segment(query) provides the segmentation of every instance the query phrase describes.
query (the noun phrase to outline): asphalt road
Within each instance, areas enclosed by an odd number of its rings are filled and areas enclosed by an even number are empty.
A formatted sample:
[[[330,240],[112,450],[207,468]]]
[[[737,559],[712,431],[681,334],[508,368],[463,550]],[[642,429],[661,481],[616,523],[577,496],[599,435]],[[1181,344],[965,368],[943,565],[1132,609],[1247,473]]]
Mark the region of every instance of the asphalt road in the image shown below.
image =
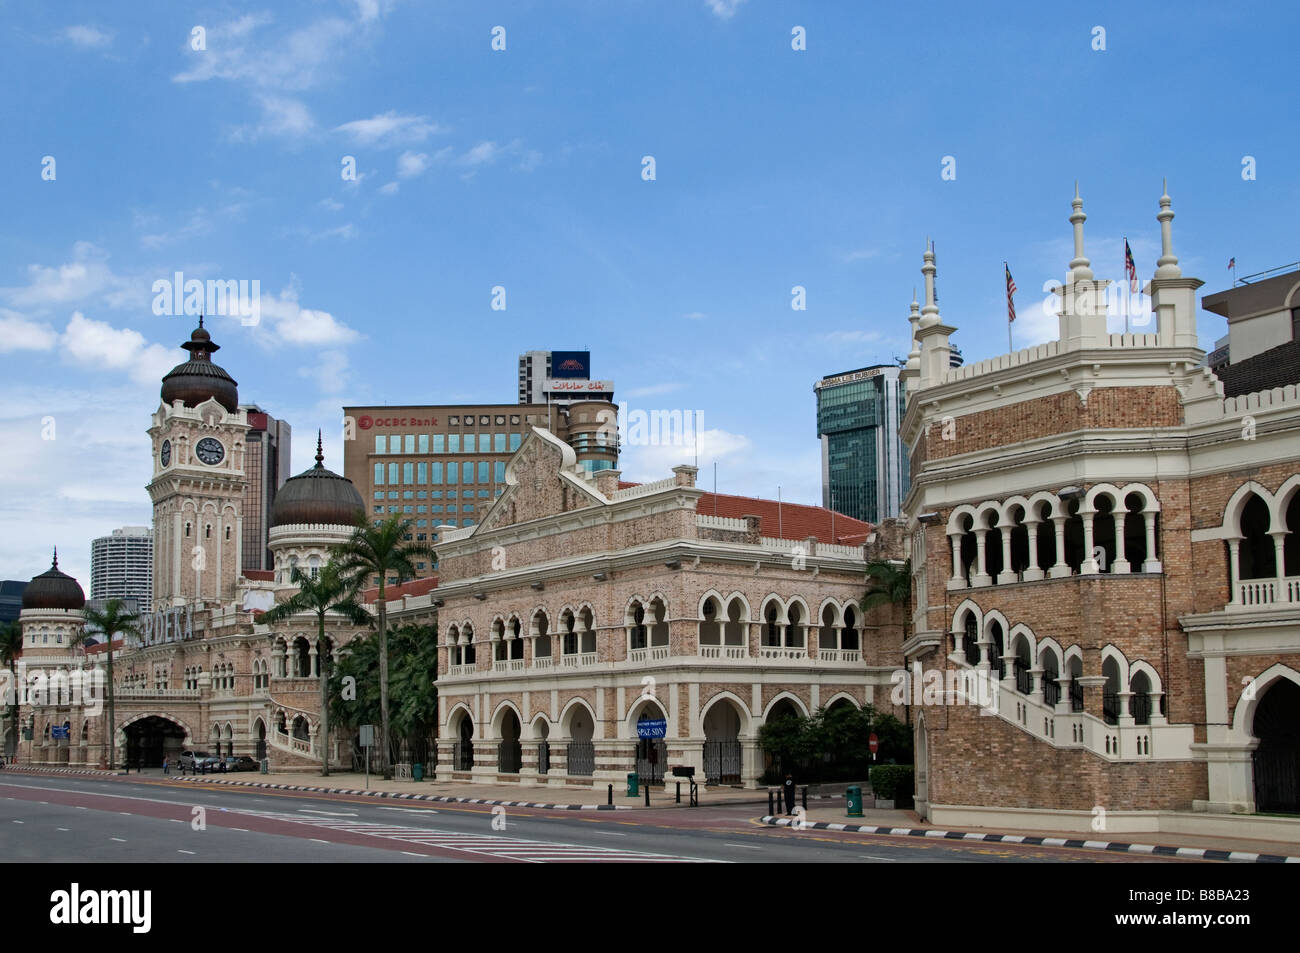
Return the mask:
[[[6,772],[0,776],[0,857],[5,861],[84,863],[89,862],[245,863],[292,862],[729,862],[772,863],[1168,862],[1145,857],[1076,849],[997,844],[982,845],[770,827],[753,822],[762,809],[747,805],[581,813],[471,805],[385,803],[366,798],[191,783],[30,775]]]

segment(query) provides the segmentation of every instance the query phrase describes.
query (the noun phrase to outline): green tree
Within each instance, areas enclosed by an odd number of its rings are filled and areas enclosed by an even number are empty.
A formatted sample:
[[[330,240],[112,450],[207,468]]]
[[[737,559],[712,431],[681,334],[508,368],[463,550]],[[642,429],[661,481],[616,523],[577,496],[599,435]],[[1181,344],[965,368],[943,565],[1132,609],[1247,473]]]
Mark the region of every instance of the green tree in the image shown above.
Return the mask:
[[[290,580],[299,587],[298,592],[266,612],[260,618],[261,623],[274,625],[300,614],[310,614],[315,616],[318,634],[318,663],[320,667],[320,687],[322,776],[329,776],[329,721],[328,684],[330,675],[325,637],[325,624],[327,615],[332,613],[355,625],[365,625],[371,621],[371,616],[357,601],[357,579],[346,579],[340,572],[337,564],[332,560],[321,569],[315,578],[295,567]]]
[[[18,622],[12,621],[0,625],[0,662],[10,670],[10,708],[8,722],[9,733],[5,755],[11,761],[16,753],[18,739],[18,694],[19,690],[16,667],[17,660],[22,652],[22,629]]]
[[[432,562],[437,557],[431,548],[423,544],[410,542],[413,520],[402,518],[400,514],[394,514],[372,526],[362,517],[349,540],[337,547],[335,554],[341,574],[352,577],[360,589],[370,577],[377,577],[377,620],[379,669],[382,772],[385,779],[391,779],[389,687],[389,660],[387,641],[386,585],[391,574],[397,584],[416,576],[415,562],[420,556]]]
[[[888,605],[901,607],[903,612],[903,642],[909,637],[911,600],[911,573],[910,560],[901,563],[895,560],[878,560],[867,563],[866,570],[867,589],[861,601],[861,608],[866,612],[878,605]]]
[[[106,696],[108,715],[108,767],[110,771],[115,769],[116,740],[114,668],[113,641],[118,637],[138,637],[140,614],[124,611],[124,602],[120,599],[109,599],[102,610],[87,605],[83,611],[84,625],[81,632],[71,640],[73,646],[84,646],[89,638],[97,632],[105,637],[107,666]]]
[[[437,727],[437,691],[435,683],[437,667],[437,630],[435,626],[406,625],[389,632],[388,646],[391,665],[392,728],[395,742],[404,742],[414,762],[429,763],[428,741]],[[372,633],[352,639],[338,667],[340,678],[352,678],[357,688],[356,697],[344,699],[338,688],[331,689],[330,703],[334,719],[353,733],[361,724],[372,724],[379,719],[381,700],[378,691],[379,645]],[[390,750],[390,760],[396,755]]]

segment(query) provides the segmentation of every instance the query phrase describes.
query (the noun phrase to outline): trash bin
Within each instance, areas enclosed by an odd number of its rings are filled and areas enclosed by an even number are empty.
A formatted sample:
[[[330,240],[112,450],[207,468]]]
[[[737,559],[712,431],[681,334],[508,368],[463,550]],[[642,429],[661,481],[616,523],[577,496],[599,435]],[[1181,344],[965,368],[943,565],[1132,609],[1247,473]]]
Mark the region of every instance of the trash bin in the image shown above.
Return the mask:
[[[423,780],[423,767],[422,763],[414,763],[412,767],[412,776],[414,781],[419,782]]]
[[[854,817],[863,817],[862,794],[862,790],[860,786],[856,785],[847,786],[846,794],[847,810],[847,816]]]
[[[631,797],[636,797],[639,792],[639,778],[636,772],[626,774],[626,796]]]
[[[269,758],[263,758],[260,764],[260,774],[269,774]]]

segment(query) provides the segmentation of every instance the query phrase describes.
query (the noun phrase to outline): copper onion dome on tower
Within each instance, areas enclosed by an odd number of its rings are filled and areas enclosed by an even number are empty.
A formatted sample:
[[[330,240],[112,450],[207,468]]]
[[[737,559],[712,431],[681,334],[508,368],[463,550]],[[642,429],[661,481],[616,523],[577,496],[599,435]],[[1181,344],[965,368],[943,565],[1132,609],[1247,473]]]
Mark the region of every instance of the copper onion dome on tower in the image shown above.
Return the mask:
[[[301,524],[318,524],[352,526],[366,513],[362,497],[350,480],[324,468],[321,436],[318,430],[318,443],[315,466],[285,481],[274,497],[270,523],[272,527]]]
[[[230,413],[236,412],[238,405],[237,382],[222,368],[211,361],[211,354],[220,348],[204,328],[202,315],[198,327],[193,331],[189,340],[180,346],[192,354],[189,360],[173,368],[162,379],[161,400],[168,405],[179,399],[187,406],[193,407],[212,397]]]
[[[84,592],[76,579],[58,570],[57,565],[57,548],[55,550],[51,569],[33,578],[22,592],[22,609],[50,609],[79,610],[84,608],[85,602]]]

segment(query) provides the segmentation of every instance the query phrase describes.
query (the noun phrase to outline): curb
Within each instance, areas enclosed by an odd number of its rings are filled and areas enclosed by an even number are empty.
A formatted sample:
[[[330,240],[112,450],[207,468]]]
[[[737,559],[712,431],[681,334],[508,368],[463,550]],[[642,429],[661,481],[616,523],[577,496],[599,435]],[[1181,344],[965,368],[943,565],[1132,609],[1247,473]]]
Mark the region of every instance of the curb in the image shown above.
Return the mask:
[[[1300,863],[1300,857],[1205,848],[1175,847],[1053,837],[988,833],[984,834],[919,828],[898,828],[836,823],[819,821],[802,821],[799,829],[810,829],[899,836],[907,836],[993,843],[1005,843],[1078,848],[1117,853],[1126,853],[1246,863]],[[765,815],[759,821],[770,826],[789,827],[795,823],[794,818]]]
[[[459,797],[440,795],[371,790],[344,789],[276,783],[239,781],[202,775],[196,776],[192,775],[170,779],[180,782],[220,784],[256,788],[339,794],[393,799],[488,805],[569,811],[602,811],[633,810],[630,806],[599,804],[554,804],[520,801]]]
[[[120,775],[124,776],[121,772],[95,769],[49,768],[30,768],[23,766],[9,766],[4,770],[9,770],[16,774],[43,774],[66,775],[77,775],[99,777],[115,777]]]

